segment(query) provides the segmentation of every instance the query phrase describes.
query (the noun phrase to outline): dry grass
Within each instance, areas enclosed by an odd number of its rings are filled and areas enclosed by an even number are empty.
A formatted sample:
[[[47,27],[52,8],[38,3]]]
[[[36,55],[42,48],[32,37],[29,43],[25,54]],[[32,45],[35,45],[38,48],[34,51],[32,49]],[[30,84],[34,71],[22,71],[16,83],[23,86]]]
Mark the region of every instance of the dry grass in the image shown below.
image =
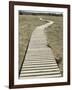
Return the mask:
[[[63,57],[63,17],[61,16],[49,16],[44,18],[49,19],[55,22],[54,23],[54,24],[46,29],[45,31],[46,33],[48,44],[52,49],[54,53],[55,58],[57,62],[61,72],[63,72],[63,59],[62,61]]]
[[[45,32],[47,37],[48,44],[47,45],[51,47],[54,53],[55,57],[58,62],[58,64],[60,68],[61,72],[63,71],[62,66],[63,68],[62,63],[63,59],[62,61],[63,55],[63,17],[61,16],[56,16],[42,15],[19,15],[19,69],[21,66],[21,64],[23,60],[24,56],[28,43],[29,40],[32,32],[36,27],[37,26],[47,23],[47,22],[40,21],[39,18],[39,17],[43,17],[42,18],[47,20],[48,19],[54,21],[54,24],[51,26],[47,28],[46,28]]]

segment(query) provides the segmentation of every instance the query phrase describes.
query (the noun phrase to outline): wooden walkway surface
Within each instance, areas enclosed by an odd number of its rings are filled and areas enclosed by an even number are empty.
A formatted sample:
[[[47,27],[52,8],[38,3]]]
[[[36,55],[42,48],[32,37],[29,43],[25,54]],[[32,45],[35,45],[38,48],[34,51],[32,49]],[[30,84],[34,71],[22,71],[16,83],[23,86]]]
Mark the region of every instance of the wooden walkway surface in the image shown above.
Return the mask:
[[[44,32],[45,28],[46,28],[54,23],[52,22],[54,21],[48,21],[50,22],[43,25],[36,27],[36,28],[33,32],[31,37],[28,49],[26,55],[23,65],[21,70],[20,77],[21,78],[25,78],[23,79],[28,78],[28,79],[33,78],[42,78],[40,77],[44,78],[53,77],[51,78],[56,77],[60,77],[61,75],[61,74],[56,62],[52,51],[51,48],[50,49],[47,45],[47,42],[46,37]]]

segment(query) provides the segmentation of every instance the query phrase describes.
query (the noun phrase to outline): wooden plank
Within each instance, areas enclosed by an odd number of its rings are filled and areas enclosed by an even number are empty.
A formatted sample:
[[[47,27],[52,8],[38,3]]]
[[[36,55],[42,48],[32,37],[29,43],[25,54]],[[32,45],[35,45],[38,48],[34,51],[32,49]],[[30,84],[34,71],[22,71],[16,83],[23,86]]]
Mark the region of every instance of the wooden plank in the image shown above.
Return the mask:
[[[20,76],[28,77],[32,76],[36,76],[47,75],[55,75],[60,74],[60,71],[55,72],[57,71],[53,72],[49,72],[45,71],[47,72],[40,72],[36,73],[38,72],[34,73],[29,73],[27,74],[21,73]]]
[[[28,60],[26,61],[25,59],[24,64],[29,63],[42,63],[46,62],[44,63],[51,62],[55,62],[56,64],[56,61],[52,60]]]
[[[26,67],[32,68],[30,67],[39,67],[37,66],[42,67],[40,66],[45,67],[50,67],[51,66],[52,67],[54,65],[58,66],[57,65],[56,63],[51,63],[53,64],[49,64],[43,65],[45,64],[40,64],[36,65],[38,64],[34,65],[25,65],[21,66],[25,68]]]
[[[27,77],[21,76],[20,79],[33,79],[38,78],[36,79],[40,78],[38,79],[43,78],[55,78],[59,77],[57,78],[61,77],[61,74],[58,74],[54,75],[47,75],[37,76],[33,76]]]
[[[55,62],[42,62],[38,63],[40,62],[36,63],[37,62],[33,63],[26,63],[22,64],[25,66],[30,65],[40,65],[45,64],[43,65],[50,64],[55,64]]]
[[[33,67],[29,68],[22,67],[22,71],[27,71],[38,70],[42,70],[46,69],[44,70],[48,69],[46,70],[51,69],[55,69],[59,67],[55,65],[53,65],[49,67],[39,67],[41,66],[37,67]]]
[[[31,73],[36,72],[34,73],[38,72],[42,72],[40,71],[44,72],[42,71],[50,72],[48,71],[52,72],[55,71],[53,72],[58,71],[60,70],[58,68],[54,68],[52,69],[42,69],[44,70],[40,69],[38,70],[34,70],[26,71],[22,70],[21,73]]]

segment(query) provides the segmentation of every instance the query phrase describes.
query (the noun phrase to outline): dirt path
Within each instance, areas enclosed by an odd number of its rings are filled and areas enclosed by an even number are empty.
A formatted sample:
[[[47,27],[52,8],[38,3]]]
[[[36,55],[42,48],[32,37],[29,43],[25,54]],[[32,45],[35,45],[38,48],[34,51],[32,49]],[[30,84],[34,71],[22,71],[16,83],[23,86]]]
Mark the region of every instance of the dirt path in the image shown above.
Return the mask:
[[[25,60],[23,64],[22,69],[20,74],[20,78],[35,78],[38,77],[36,78],[44,77],[42,78],[49,77],[60,77],[61,75],[61,74],[56,62],[52,51],[51,48],[47,47],[47,43],[46,36],[44,32],[45,28],[47,28],[47,27],[52,25],[54,22],[49,20],[45,20],[47,23],[43,25],[39,26],[38,25],[34,31],[33,31],[30,41],[28,49],[26,55]],[[42,18],[41,20],[43,20]]]

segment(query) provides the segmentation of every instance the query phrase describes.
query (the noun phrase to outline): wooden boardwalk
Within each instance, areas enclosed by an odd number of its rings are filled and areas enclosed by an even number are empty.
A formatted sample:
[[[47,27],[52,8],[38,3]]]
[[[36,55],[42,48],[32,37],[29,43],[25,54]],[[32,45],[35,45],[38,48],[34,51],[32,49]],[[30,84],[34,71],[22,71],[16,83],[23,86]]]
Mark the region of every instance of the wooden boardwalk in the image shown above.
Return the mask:
[[[61,74],[56,62],[52,51],[51,48],[50,48],[47,46],[47,42],[46,37],[44,32],[45,28],[46,28],[54,23],[52,21],[48,21],[50,22],[43,25],[36,27],[36,28],[33,32],[31,37],[28,49],[26,55],[23,65],[21,70],[20,77],[21,78],[25,78],[23,79],[28,78],[28,79],[31,78],[42,78],[40,77],[44,78],[53,77],[51,78],[56,77],[60,77],[61,75]]]

